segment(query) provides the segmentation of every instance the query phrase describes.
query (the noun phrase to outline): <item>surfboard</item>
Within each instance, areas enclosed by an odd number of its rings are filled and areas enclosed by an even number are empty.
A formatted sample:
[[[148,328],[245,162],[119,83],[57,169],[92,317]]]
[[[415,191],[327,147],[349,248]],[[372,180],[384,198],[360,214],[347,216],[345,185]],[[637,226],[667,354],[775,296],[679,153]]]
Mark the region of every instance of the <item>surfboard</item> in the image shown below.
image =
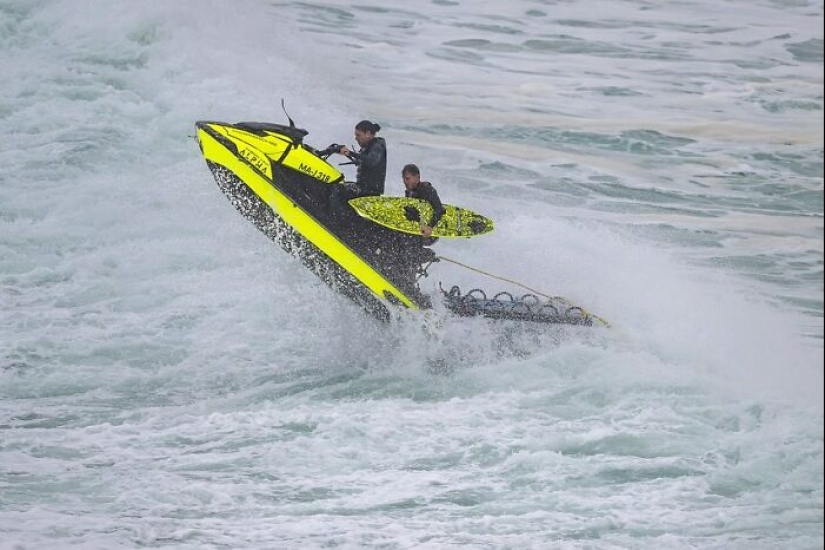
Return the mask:
[[[430,219],[433,210],[431,205],[422,199],[388,196],[369,196],[352,199],[348,202],[360,216],[390,229],[420,236],[422,226]],[[494,229],[492,220],[471,210],[443,203],[446,211],[433,230],[432,237],[461,237],[468,238],[488,233]]]

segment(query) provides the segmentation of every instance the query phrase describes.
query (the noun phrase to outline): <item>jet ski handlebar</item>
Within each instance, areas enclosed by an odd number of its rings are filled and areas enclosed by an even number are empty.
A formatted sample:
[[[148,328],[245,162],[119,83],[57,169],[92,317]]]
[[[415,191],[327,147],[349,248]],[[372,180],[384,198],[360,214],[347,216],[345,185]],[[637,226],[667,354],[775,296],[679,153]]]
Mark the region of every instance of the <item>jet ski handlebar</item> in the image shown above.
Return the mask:
[[[326,148],[320,151],[317,151],[317,155],[325,159],[334,153],[337,153],[343,146],[337,143],[333,143]]]

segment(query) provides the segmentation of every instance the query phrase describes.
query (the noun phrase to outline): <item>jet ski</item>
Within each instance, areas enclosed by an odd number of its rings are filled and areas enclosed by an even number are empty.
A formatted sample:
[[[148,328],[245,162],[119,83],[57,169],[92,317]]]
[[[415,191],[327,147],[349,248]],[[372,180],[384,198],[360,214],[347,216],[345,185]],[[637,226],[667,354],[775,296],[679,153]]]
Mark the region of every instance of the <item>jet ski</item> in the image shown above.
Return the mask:
[[[299,127],[289,118],[289,125],[264,122],[229,123],[213,121],[196,121],[196,140],[217,184],[237,210],[268,237],[298,259],[330,287],[350,299],[379,321],[390,321],[392,308],[423,310],[432,308],[432,299],[421,291],[417,282],[431,264],[439,260],[431,249],[423,245],[422,237],[395,231],[358,216],[355,212],[343,219],[331,215],[328,201],[334,185],[344,184],[344,174],[326,160],[337,145],[319,151],[303,141],[309,132]],[[505,318],[554,323],[593,324],[594,317],[578,309],[569,316],[560,313],[556,307],[542,309],[531,301],[526,308],[517,306],[512,298],[504,304],[498,299],[478,299],[477,292],[462,296],[454,286],[450,291],[442,291],[445,307],[460,316],[483,315],[497,319]]]
[[[218,185],[238,211],[272,240],[297,258],[324,282],[353,301],[379,320],[390,320],[389,305],[416,310],[431,308],[431,299],[422,293],[415,280],[422,268],[436,257],[431,249],[420,246],[420,238],[390,230],[363,219],[355,213],[342,220],[332,217],[328,207],[332,186],[344,183],[344,175],[325,159],[329,155],[304,143],[307,131],[292,125],[256,122],[229,123],[199,120],[195,125],[201,151]]]

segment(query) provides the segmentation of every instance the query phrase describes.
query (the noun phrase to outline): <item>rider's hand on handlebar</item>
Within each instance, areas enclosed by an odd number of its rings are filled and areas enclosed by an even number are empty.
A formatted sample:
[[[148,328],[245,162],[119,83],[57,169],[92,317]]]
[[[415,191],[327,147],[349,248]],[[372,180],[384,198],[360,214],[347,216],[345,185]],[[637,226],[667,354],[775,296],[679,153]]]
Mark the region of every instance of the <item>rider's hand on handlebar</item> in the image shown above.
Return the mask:
[[[324,158],[326,158],[332,154],[338,152],[342,146],[337,144],[333,143],[323,150],[318,152],[318,155]]]

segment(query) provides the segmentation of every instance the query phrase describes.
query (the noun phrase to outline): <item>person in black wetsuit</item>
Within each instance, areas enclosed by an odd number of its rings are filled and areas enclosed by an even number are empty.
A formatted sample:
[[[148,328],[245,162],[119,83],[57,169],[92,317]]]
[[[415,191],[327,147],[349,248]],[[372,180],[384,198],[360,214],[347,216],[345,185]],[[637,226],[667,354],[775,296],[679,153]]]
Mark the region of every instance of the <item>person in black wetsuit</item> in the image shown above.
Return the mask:
[[[429,219],[423,221],[421,228],[421,236],[416,236],[398,232],[393,235],[393,242],[392,263],[409,279],[414,279],[418,273],[421,265],[437,261],[435,253],[429,247],[439,239],[432,237],[433,228],[445,214],[446,210],[441,202],[436,190],[430,182],[420,180],[420,169],[414,164],[406,164],[402,170],[402,176],[405,187],[405,196],[424,200],[432,206],[433,212]],[[409,205],[405,210],[405,215],[408,220],[422,222],[418,209]]]
[[[431,239],[433,228],[443,216],[446,211],[441,202],[437,192],[433,185],[427,181],[421,181],[419,168],[414,164],[406,164],[402,170],[402,176],[405,187],[405,196],[424,200],[432,206],[433,212],[429,220],[427,220],[421,228],[421,232],[425,240],[425,244],[433,244],[437,239]],[[417,219],[417,212],[413,209],[407,211],[408,218],[412,216],[411,221],[421,221]]]
[[[357,168],[356,181],[334,186],[329,199],[330,214],[339,221],[345,218],[351,211],[347,201],[353,198],[364,196],[376,196],[384,193],[387,162],[387,154],[386,143],[384,139],[375,135],[382,127],[368,120],[362,120],[355,127],[354,136],[360,147],[358,153],[345,146],[340,146],[335,152],[348,158]]]

